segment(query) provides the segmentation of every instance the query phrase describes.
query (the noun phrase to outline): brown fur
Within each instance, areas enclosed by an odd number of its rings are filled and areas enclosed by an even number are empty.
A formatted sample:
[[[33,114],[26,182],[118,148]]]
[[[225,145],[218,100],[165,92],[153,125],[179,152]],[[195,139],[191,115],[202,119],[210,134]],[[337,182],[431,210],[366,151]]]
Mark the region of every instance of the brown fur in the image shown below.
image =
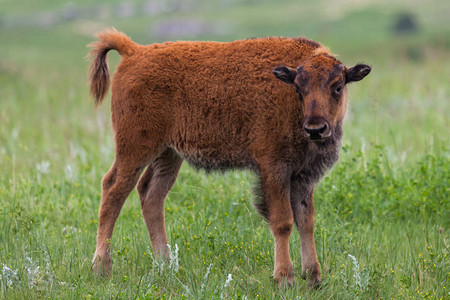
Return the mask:
[[[167,258],[167,240],[164,221],[164,200],[176,178],[183,159],[200,168],[211,170],[237,168],[251,169],[259,175],[260,183],[258,208],[267,219],[275,241],[275,259],[274,276],[279,284],[285,283],[292,285],[294,281],[292,264],[289,257],[289,237],[295,220],[301,237],[302,271],[310,276],[310,285],[320,281],[320,271],[314,244],[314,214],[313,189],[325,172],[337,161],[342,133],[342,124],[347,106],[346,83],[360,80],[370,72],[370,67],[361,64],[348,69],[317,42],[301,38],[265,38],[235,41],[227,43],[211,42],[169,42],[144,46],[136,44],[123,34],[112,29],[98,35],[99,41],[91,44],[91,94],[99,106],[107,93],[109,85],[109,74],[106,58],[108,50],[116,50],[123,56],[113,80],[111,105],[113,130],[115,134],[116,157],[111,169],[104,177],[96,252],[94,256],[94,270],[107,275],[110,270],[109,245],[116,219],[125,200],[138,181],[141,172],[147,168],[138,185],[143,215],[148,229],[155,255]]]

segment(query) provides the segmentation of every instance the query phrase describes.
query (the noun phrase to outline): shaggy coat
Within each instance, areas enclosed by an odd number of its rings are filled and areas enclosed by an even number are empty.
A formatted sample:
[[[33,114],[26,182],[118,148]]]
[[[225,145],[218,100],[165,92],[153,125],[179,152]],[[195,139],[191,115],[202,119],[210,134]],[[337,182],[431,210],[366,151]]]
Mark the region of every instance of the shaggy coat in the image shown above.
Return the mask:
[[[314,210],[313,195],[314,187],[327,170],[337,161],[342,133],[342,124],[347,107],[347,83],[362,80],[370,71],[370,67],[362,64],[347,68],[318,43],[304,38],[263,38],[235,41],[227,43],[213,42],[169,42],[144,46],[134,43],[125,35],[114,30],[108,30],[98,35],[99,41],[91,44],[91,93],[97,105],[101,104],[109,88],[109,73],[106,58],[109,50],[117,50],[123,56],[112,81],[111,118],[115,141],[115,161],[103,180],[96,251],[94,257],[94,269],[101,274],[109,274],[111,266],[109,250],[114,225],[126,198],[137,183],[142,206],[142,211],[156,256],[168,258],[164,218],[164,201],[177,176],[183,160],[205,170],[250,169],[259,175],[260,181],[258,209],[268,221],[275,240],[275,258],[274,277],[279,284],[293,284],[294,278],[292,264],[289,257],[289,237],[295,221],[301,236],[302,273],[310,277],[310,286],[320,281],[320,271],[314,243]]]

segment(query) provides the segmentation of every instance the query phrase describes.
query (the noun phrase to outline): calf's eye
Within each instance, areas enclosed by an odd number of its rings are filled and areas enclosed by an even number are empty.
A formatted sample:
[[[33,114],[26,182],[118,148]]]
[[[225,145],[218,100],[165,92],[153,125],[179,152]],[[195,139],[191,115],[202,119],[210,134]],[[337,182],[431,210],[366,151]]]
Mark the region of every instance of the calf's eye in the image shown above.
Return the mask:
[[[342,90],[342,86],[340,85],[336,87],[335,92],[335,93],[340,94]]]

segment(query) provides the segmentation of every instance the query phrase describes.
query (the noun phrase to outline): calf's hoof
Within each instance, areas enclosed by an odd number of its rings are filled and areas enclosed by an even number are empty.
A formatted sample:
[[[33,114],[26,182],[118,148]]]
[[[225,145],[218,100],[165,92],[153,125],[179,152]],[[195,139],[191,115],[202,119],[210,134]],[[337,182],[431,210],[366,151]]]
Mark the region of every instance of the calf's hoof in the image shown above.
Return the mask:
[[[310,279],[309,280],[309,284],[308,285],[310,289],[314,289],[319,288],[321,283],[320,272],[317,267],[312,270],[307,270],[302,272],[302,277],[306,280]]]
[[[287,268],[276,268],[274,271],[274,278],[276,281],[278,285],[278,287],[287,287],[291,288],[291,287],[295,286],[294,275],[292,265],[291,265]]]
[[[97,274],[101,276],[109,276],[111,269],[111,259],[109,255],[106,255],[102,257],[96,254],[95,253],[92,263],[92,270]]]

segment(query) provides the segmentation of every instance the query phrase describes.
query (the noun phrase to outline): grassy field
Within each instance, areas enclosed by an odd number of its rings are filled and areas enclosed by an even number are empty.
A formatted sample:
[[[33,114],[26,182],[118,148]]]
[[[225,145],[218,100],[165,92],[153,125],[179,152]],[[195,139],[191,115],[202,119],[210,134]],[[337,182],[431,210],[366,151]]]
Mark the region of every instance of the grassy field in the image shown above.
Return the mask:
[[[0,297],[7,299],[105,299],[372,299],[450,299],[450,165],[449,161],[450,69],[450,6],[448,1],[312,1],[303,3],[298,1],[194,1],[188,7],[167,9],[157,14],[146,14],[140,8],[145,1],[136,2],[133,17],[115,16],[119,0],[101,6],[107,12],[99,16],[92,14],[99,8],[88,1],[78,2],[75,17],[57,17],[74,6],[57,0],[36,1],[2,1],[0,23]],[[350,104],[340,161],[316,189],[316,245],[324,281],[320,289],[308,291],[307,282],[301,279],[300,240],[296,231],[291,238],[291,256],[296,274],[296,286],[290,289],[278,288],[271,276],[273,265],[273,239],[267,226],[253,208],[251,190],[256,177],[248,171],[206,175],[185,164],[166,202],[167,231],[174,258],[172,265],[161,265],[153,260],[148,234],[141,216],[137,193],[133,192],[125,204],[116,226],[112,243],[113,270],[109,278],[97,278],[90,270],[97,229],[101,179],[113,161],[113,144],[109,118],[109,100],[96,112],[88,96],[86,44],[93,40],[94,32],[113,25],[141,43],[159,42],[168,39],[208,39],[224,41],[257,36],[306,36],[324,43],[348,65],[363,61],[373,66],[372,72],[364,81],[349,87]],[[165,38],[157,29],[170,22],[193,23],[212,29],[191,34],[175,31]],[[391,28],[404,12],[416,17],[417,30],[399,35]],[[120,58],[112,53],[109,58],[112,71]]]

